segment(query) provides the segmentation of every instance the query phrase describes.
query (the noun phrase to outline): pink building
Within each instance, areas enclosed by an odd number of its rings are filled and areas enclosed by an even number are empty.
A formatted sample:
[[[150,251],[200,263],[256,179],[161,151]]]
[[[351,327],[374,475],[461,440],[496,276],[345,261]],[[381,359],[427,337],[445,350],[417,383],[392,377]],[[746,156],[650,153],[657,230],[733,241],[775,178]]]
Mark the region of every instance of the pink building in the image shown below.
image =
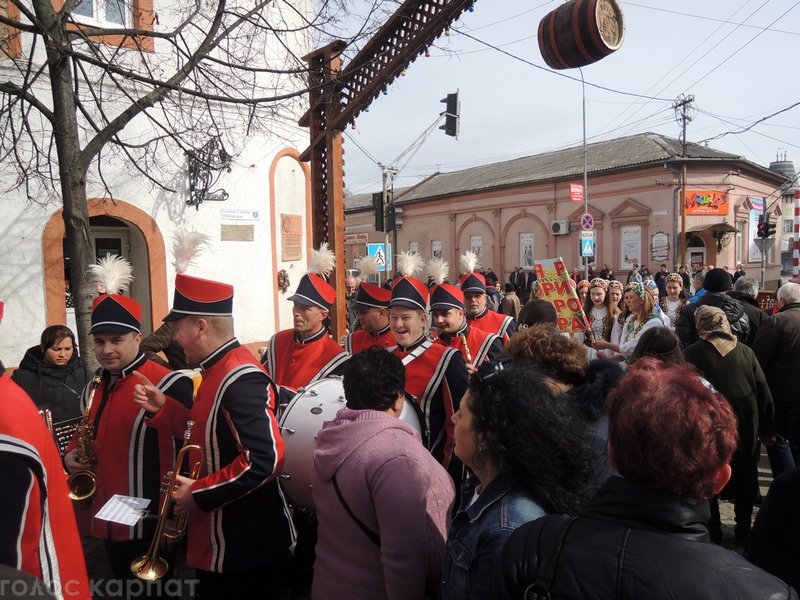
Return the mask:
[[[589,212],[593,219],[595,246],[592,262],[600,269],[606,263],[621,279],[635,263],[656,270],[664,263],[671,271],[684,261],[693,271],[711,265],[734,269],[739,262],[758,280],[762,254],[754,242],[757,221],[765,203],[772,222],[778,224],[775,243],[767,253],[766,289],[774,289],[780,274],[782,224],[781,188],[788,179],[782,174],[738,156],[688,142],[684,158],[679,140],[658,134],[646,133],[587,145]],[[439,253],[457,271],[458,256],[466,250],[477,251],[485,267],[490,267],[505,279],[516,266],[530,267],[533,259],[562,256],[569,266],[583,267],[579,246],[584,203],[570,201],[570,184],[583,184],[583,149],[577,147],[448,173],[438,173],[394,196],[403,213],[403,225],[390,236],[395,251],[415,250],[427,258]],[[365,242],[383,242],[385,234],[375,231],[371,194],[352,196],[346,200],[347,267],[366,252]],[[682,261],[680,239],[684,219],[688,248]]]

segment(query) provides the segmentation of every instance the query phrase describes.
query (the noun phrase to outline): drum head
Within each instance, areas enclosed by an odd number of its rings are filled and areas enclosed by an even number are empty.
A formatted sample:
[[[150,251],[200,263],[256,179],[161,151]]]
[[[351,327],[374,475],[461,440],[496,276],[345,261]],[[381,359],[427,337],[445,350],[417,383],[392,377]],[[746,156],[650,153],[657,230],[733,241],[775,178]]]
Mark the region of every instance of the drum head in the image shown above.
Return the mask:
[[[285,448],[284,459],[284,470],[279,480],[281,487],[291,506],[298,508],[314,509],[311,487],[313,463],[313,453],[316,447],[317,435],[325,422],[333,420],[340,409],[345,407],[344,391],[341,378],[328,378],[319,380],[300,390],[283,411],[279,423]]]
[[[346,406],[343,384],[340,376],[319,380],[300,390],[296,396],[288,403],[279,420],[280,429],[285,448],[283,473],[279,479],[281,488],[291,507],[311,510],[315,509],[312,494],[313,454],[316,447],[317,436],[324,423],[334,419],[338,411]],[[427,446],[428,437],[424,416],[415,401],[407,394],[402,413],[399,418],[418,431],[421,436],[423,445]]]

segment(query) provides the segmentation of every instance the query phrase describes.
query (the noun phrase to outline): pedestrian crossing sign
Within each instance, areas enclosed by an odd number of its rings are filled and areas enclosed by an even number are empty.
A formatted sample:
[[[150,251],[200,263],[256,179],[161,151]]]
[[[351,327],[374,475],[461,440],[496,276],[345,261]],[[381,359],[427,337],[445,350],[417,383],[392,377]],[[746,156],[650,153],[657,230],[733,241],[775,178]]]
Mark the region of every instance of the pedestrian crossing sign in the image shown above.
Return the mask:
[[[590,257],[594,255],[594,239],[582,239],[581,242],[581,257]]]
[[[391,243],[387,245],[382,243],[372,243],[367,245],[367,255],[374,256],[380,272],[390,272],[392,269],[392,248]]]

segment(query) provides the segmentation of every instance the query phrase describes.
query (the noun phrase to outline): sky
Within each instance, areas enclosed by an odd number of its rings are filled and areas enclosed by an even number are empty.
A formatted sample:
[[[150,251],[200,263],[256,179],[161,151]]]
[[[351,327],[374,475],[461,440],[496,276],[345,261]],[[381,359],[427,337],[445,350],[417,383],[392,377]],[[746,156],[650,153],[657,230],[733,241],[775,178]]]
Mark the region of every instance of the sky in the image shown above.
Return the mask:
[[[621,3],[625,21],[625,38],[620,50],[584,68],[587,142],[592,142],[650,131],[681,138],[672,103],[682,95],[694,95],[693,118],[687,129],[687,139],[742,156],[764,166],[784,155],[800,167],[800,0],[640,0]],[[562,2],[529,0],[477,0],[473,12],[465,12],[448,35],[439,38],[429,57],[420,56],[345,132],[345,183],[349,194],[379,190],[382,173],[377,163],[400,168],[395,187],[410,185],[438,171],[448,172],[582,144],[582,88],[578,69],[555,71],[546,66],[537,43],[538,22]],[[457,140],[434,128],[425,136],[445,107],[439,100],[459,89],[461,108],[460,134]]]

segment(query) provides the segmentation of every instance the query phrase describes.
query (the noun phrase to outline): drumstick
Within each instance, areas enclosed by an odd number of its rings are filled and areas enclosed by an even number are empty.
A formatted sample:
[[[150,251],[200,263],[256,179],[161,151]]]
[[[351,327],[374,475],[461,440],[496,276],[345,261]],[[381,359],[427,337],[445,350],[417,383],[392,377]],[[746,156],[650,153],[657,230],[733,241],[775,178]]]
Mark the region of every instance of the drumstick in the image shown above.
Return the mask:
[[[465,335],[460,333],[460,337],[463,343],[465,351],[466,357],[466,361],[468,365],[472,365],[472,359]]]

